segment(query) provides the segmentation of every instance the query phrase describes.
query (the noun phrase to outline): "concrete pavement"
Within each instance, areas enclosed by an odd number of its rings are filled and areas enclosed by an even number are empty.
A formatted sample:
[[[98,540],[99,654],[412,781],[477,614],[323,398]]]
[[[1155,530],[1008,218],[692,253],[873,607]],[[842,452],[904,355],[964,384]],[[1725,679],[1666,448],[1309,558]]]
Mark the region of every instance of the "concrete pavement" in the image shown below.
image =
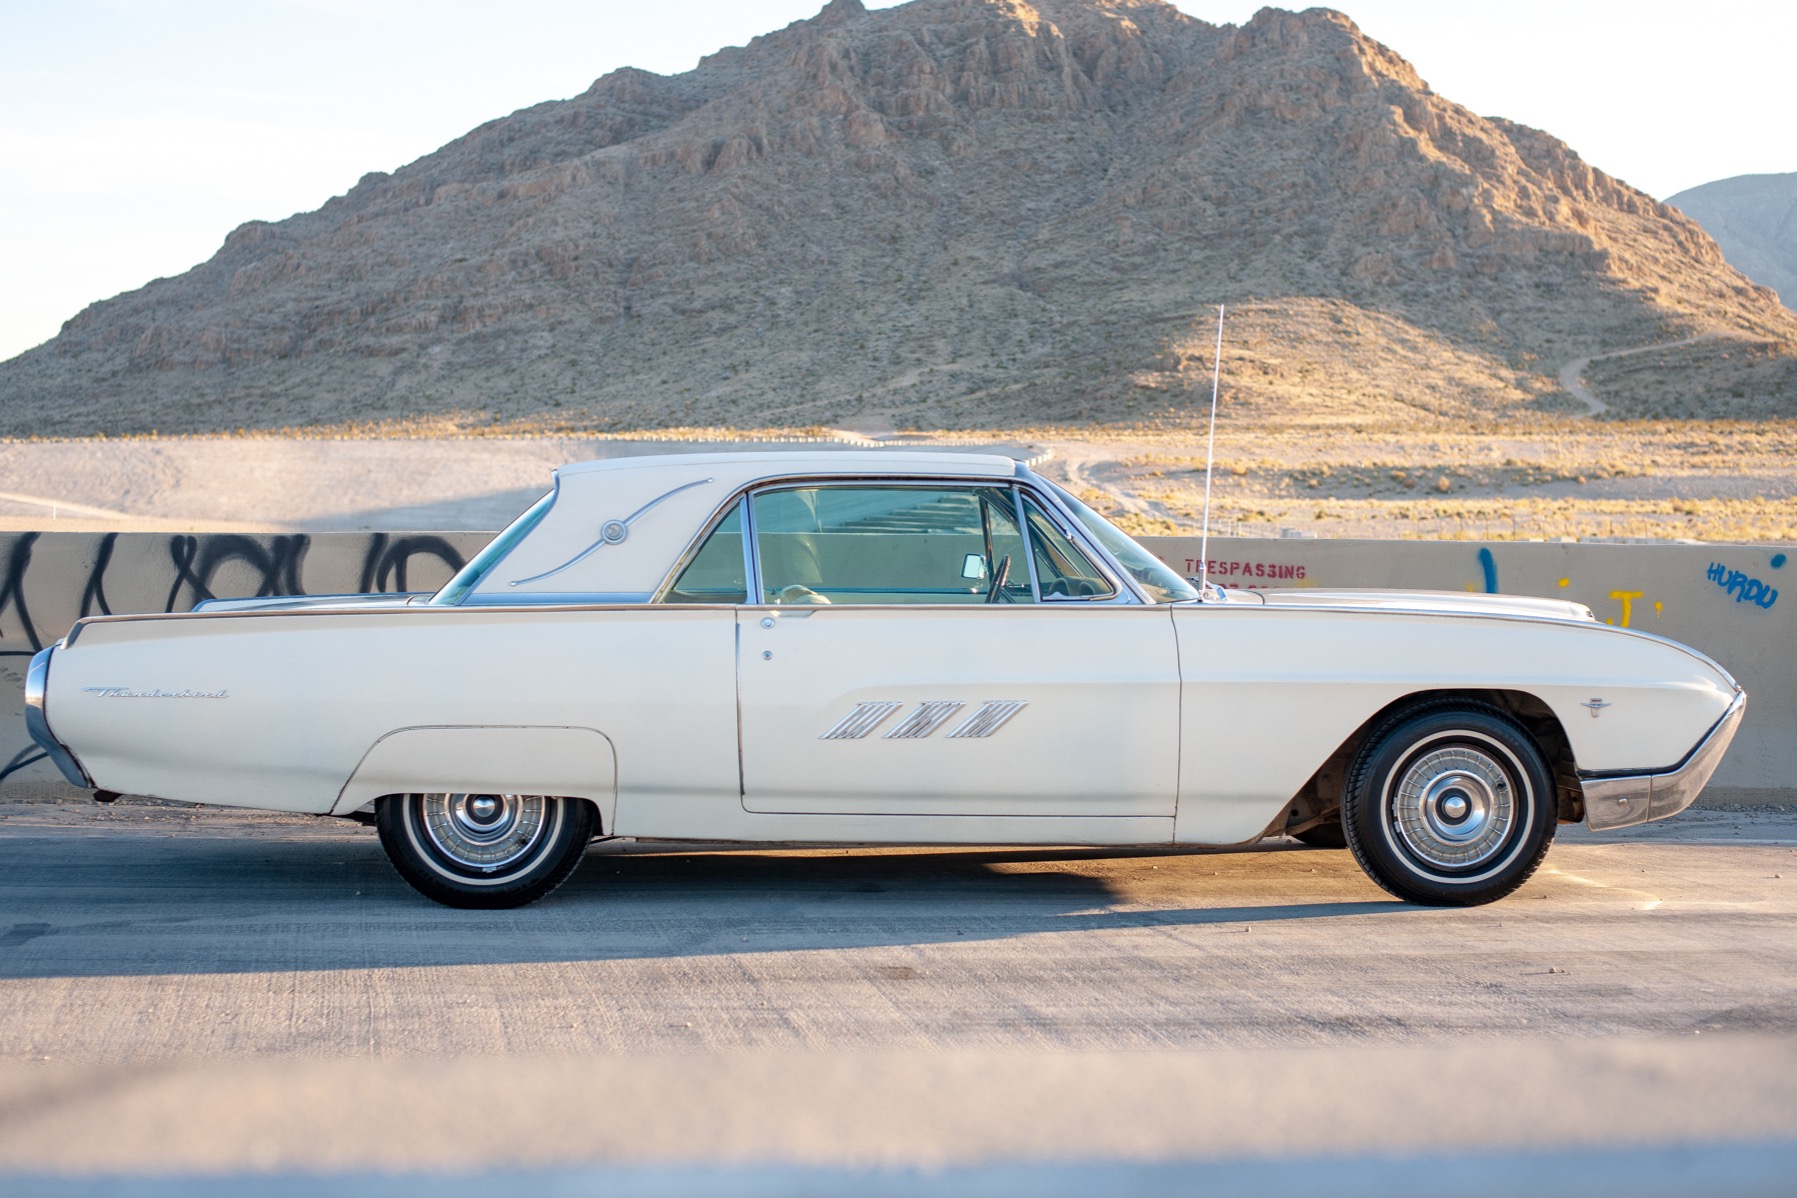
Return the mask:
[[[1299,1190],[1385,1160],[1454,1162],[1494,1153],[1524,1172],[1545,1153],[1575,1153],[1562,1178],[1617,1150],[1669,1146],[1777,1168],[1797,1129],[1797,826],[1788,815],[1707,811],[1606,838],[1566,829],[1538,878],[1507,902],[1466,912],[1396,904],[1362,877],[1347,854],[1282,845],[1220,854],[1067,850],[784,850],[596,844],[575,880],[542,904],[511,913],[452,912],[414,896],[390,871],[371,832],[335,821],[165,807],[17,804],[0,808],[0,1172],[60,1194],[82,1177],[383,1175],[388,1182],[444,1172],[505,1187],[549,1168],[576,1192],[658,1192],[681,1169],[686,1193],[792,1192],[847,1171],[944,1170],[998,1193],[1045,1162],[1112,1169],[1103,1192],[1165,1191],[1155,1167],[1326,1160]]]

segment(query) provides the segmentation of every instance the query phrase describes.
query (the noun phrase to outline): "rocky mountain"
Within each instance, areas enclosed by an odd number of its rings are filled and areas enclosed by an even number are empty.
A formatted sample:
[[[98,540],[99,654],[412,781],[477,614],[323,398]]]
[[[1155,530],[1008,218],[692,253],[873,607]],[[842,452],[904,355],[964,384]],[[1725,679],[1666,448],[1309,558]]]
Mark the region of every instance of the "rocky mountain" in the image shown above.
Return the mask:
[[[1777,291],[1787,307],[1797,309],[1797,173],[1741,176],[1709,183],[1682,192],[1665,201],[1698,222],[1716,240],[1730,264],[1750,278]]]
[[[1231,303],[1228,372],[1232,417],[1291,421],[1478,420],[1577,407],[1557,381],[1567,360],[1714,331],[1759,355],[1738,379],[1727,354],[1670,366],[1619,414],[1652,413],[1659,398],[1716,391],[1730,415],[1797,412],[1797,317],[1725,263],[1713,240],[1683,214],[1594,169],[1549,134],[1471,112],[1434,93],[1409,64],[1333,10],[1262,11],[1243,27],[1206,25],[1159,0],[926,0],[868,13],[857,0],[834,0],[816,17],[714,55],[678,77],[621,69],[579,96],[499,118],[392,174],[372,174],[313,213],[238,227],[209,262],[81,311],[54,340],[0,366],[0,433],[31,434],[361,425],[400,428],[612,429],[674,425],[970,427],[1188,420],[1207,400],[1216,303]]]

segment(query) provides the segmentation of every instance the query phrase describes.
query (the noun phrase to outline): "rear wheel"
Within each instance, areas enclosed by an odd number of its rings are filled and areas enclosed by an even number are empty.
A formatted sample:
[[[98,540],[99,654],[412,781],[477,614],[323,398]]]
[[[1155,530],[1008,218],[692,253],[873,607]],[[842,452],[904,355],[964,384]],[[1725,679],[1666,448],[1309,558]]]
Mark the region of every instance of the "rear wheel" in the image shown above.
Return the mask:
[[[419,892],[440,903],[461,908],[509,908],[525,905],[551,892],[572,874],[593,834],[594,808],[585,800],[541,795],[429,793],[386,796],[378,800],[376,822],[383,848],[402,877]]]
[[[1449,703],[1422,707],[1394,716],[1372,734],[1357,756],[1344,797],[1343,825],[1348,845],[1371,878],[1395,896],[1422,904],[1470,906],[1492,902],[1516,890],[1539,866],[1553,838],[1558,815],[1552,774],[1534,737],[1502,711],[1481,704]]]

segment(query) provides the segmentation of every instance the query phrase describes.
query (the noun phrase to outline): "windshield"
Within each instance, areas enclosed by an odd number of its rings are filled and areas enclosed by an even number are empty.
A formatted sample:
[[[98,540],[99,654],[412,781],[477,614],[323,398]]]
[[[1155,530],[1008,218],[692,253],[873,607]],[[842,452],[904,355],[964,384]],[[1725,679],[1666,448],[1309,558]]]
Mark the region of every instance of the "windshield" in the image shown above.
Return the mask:
[[[1049,483],[1054,492],[1071,511],[1094,539],[1108,551],[1144,591],[1153,603],[1168,603],[1197,600],[1199,594],[1188,582],[1104,518],[1059,486]]]
[[[534,529],[553,504],[555,492],[551,491],[536,502],[503,531],[496,536],[472,559],[429,601],[431,605],[447,606],[458,605],[507,554]]]

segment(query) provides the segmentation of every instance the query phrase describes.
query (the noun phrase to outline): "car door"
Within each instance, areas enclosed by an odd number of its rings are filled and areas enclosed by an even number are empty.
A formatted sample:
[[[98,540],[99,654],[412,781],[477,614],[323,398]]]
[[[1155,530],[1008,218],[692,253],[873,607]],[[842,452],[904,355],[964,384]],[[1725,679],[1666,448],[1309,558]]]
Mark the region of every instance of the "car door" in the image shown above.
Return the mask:
[[[772,487],[751,495],[748,510],[755,575],[751,604],[739,610],[739,687],[743,804],[752,812],[941,816],[1172,816],[1177,788],[1179,688],[1176,642],[1168,610],[1137,603],[1071,538],[1051,505],[1008,484],[854,483]]]

